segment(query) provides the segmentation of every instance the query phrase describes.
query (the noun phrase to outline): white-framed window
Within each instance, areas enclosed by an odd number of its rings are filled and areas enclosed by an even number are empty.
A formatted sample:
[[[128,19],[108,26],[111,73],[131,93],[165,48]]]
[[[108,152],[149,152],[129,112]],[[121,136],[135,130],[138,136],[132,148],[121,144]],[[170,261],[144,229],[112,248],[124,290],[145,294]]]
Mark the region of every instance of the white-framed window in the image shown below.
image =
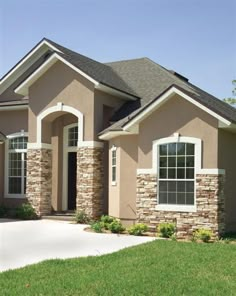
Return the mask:
[[[68,131],[68,147],[77,147],[78,137],[78,126],[76,123],[76,125],[69,128]]]
[[[7,136],[6,146],[5,169],[5,196],[15,198],[24,198],[26,193],[26,171],[27,153],[27,149],[28,137],[26,133],[22,132],[11,135]]]
[[[117,181],[117,147],[113,145],[111,149],[111,177],[112,185],[116,185]]]
[[[171,137],[155,141],[155,150],[156,156],[155,158],[157,170],[157,200],[158,202],[157,209],[162,210],[185,211],[196,211],[196,194],[195,189],[196,173],[201,164],[201,140],[196,138],[186,137],[178,137]]]

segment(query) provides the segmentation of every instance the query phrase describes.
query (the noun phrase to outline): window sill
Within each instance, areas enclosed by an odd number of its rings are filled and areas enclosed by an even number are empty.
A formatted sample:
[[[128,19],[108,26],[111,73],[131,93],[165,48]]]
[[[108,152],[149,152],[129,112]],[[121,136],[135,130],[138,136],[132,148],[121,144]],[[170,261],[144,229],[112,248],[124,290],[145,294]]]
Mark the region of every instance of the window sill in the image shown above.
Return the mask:
[[[4,198],[17,199],[26,199],[26,195],[18,194],[7,194],[9,195],[5,195]]]
[[[161,204],[163,205],[157,205],[155,208],[155,210],[161,211],[165,211],[182,212],[196,212],[197,210],[195,205],[178,205],[180,206],[176,205],[167,205]]]
[[[112,186],[116,186],[117,184],[117,182],[116,181],[112,181],[111,184]]]

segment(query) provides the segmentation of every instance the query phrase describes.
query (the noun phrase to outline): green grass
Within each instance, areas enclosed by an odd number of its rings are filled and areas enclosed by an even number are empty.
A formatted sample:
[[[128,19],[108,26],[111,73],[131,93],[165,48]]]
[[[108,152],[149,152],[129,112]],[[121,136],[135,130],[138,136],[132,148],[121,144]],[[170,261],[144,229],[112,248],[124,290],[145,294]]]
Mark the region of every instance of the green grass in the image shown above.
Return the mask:
[[[189,295],[235,295],[236,291],[236,246],[234,245],[217,243],[213,244],[202,244],[159,240],[153,242],[130,248],[121,251],[113,254],[97,257],[90,257],[77,259],[61,260],[51,260],[16,270],[0,273],[0,295],[3,296],[7,295],[12,296],[43,295],[110,295],[136,295]]]

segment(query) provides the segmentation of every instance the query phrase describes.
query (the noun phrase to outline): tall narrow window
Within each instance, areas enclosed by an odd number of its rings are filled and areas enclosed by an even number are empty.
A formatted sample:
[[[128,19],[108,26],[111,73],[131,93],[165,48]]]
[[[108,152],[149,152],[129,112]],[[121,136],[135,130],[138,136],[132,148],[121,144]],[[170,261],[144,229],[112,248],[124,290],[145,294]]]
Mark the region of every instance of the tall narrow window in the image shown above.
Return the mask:
[[[7,194],[14,196],[15,195],[21,197],[26,193],[26,175],[27,147],[28,138],[25,136],[21,136],[19,137],[15,137],[8,140],[8,151],[7,184]]]
[[[77,146],[78,138],[78,126],[74,126],[74,127],[69,128],[68,133],[68,147],[75,147]]]
[[[111,169],[112,181],[112,185],[116,185],[117,177],[117,147],[113,146],[111,150]]]
[[[159,145],[159,204],[178,205],[194,205],[195,165],[195,145],[191,143],[184,143],[171,143]]]

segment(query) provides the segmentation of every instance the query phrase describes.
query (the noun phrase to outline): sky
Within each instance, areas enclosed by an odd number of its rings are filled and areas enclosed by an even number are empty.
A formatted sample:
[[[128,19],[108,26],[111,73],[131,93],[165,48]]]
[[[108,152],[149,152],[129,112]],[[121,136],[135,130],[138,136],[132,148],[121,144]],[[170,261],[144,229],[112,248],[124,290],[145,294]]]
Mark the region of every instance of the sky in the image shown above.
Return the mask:
[[[211,93],[220,99],[231,96],[233,87],[231,81],[236,78],[236,0],[19,0],[0,0],[0,78],[12,67],[36,44],[44,37],[48,38],[69,48],[101,62],[137,58],[146,56],[163,66],[179,73],[189,78],[190,82]]]

